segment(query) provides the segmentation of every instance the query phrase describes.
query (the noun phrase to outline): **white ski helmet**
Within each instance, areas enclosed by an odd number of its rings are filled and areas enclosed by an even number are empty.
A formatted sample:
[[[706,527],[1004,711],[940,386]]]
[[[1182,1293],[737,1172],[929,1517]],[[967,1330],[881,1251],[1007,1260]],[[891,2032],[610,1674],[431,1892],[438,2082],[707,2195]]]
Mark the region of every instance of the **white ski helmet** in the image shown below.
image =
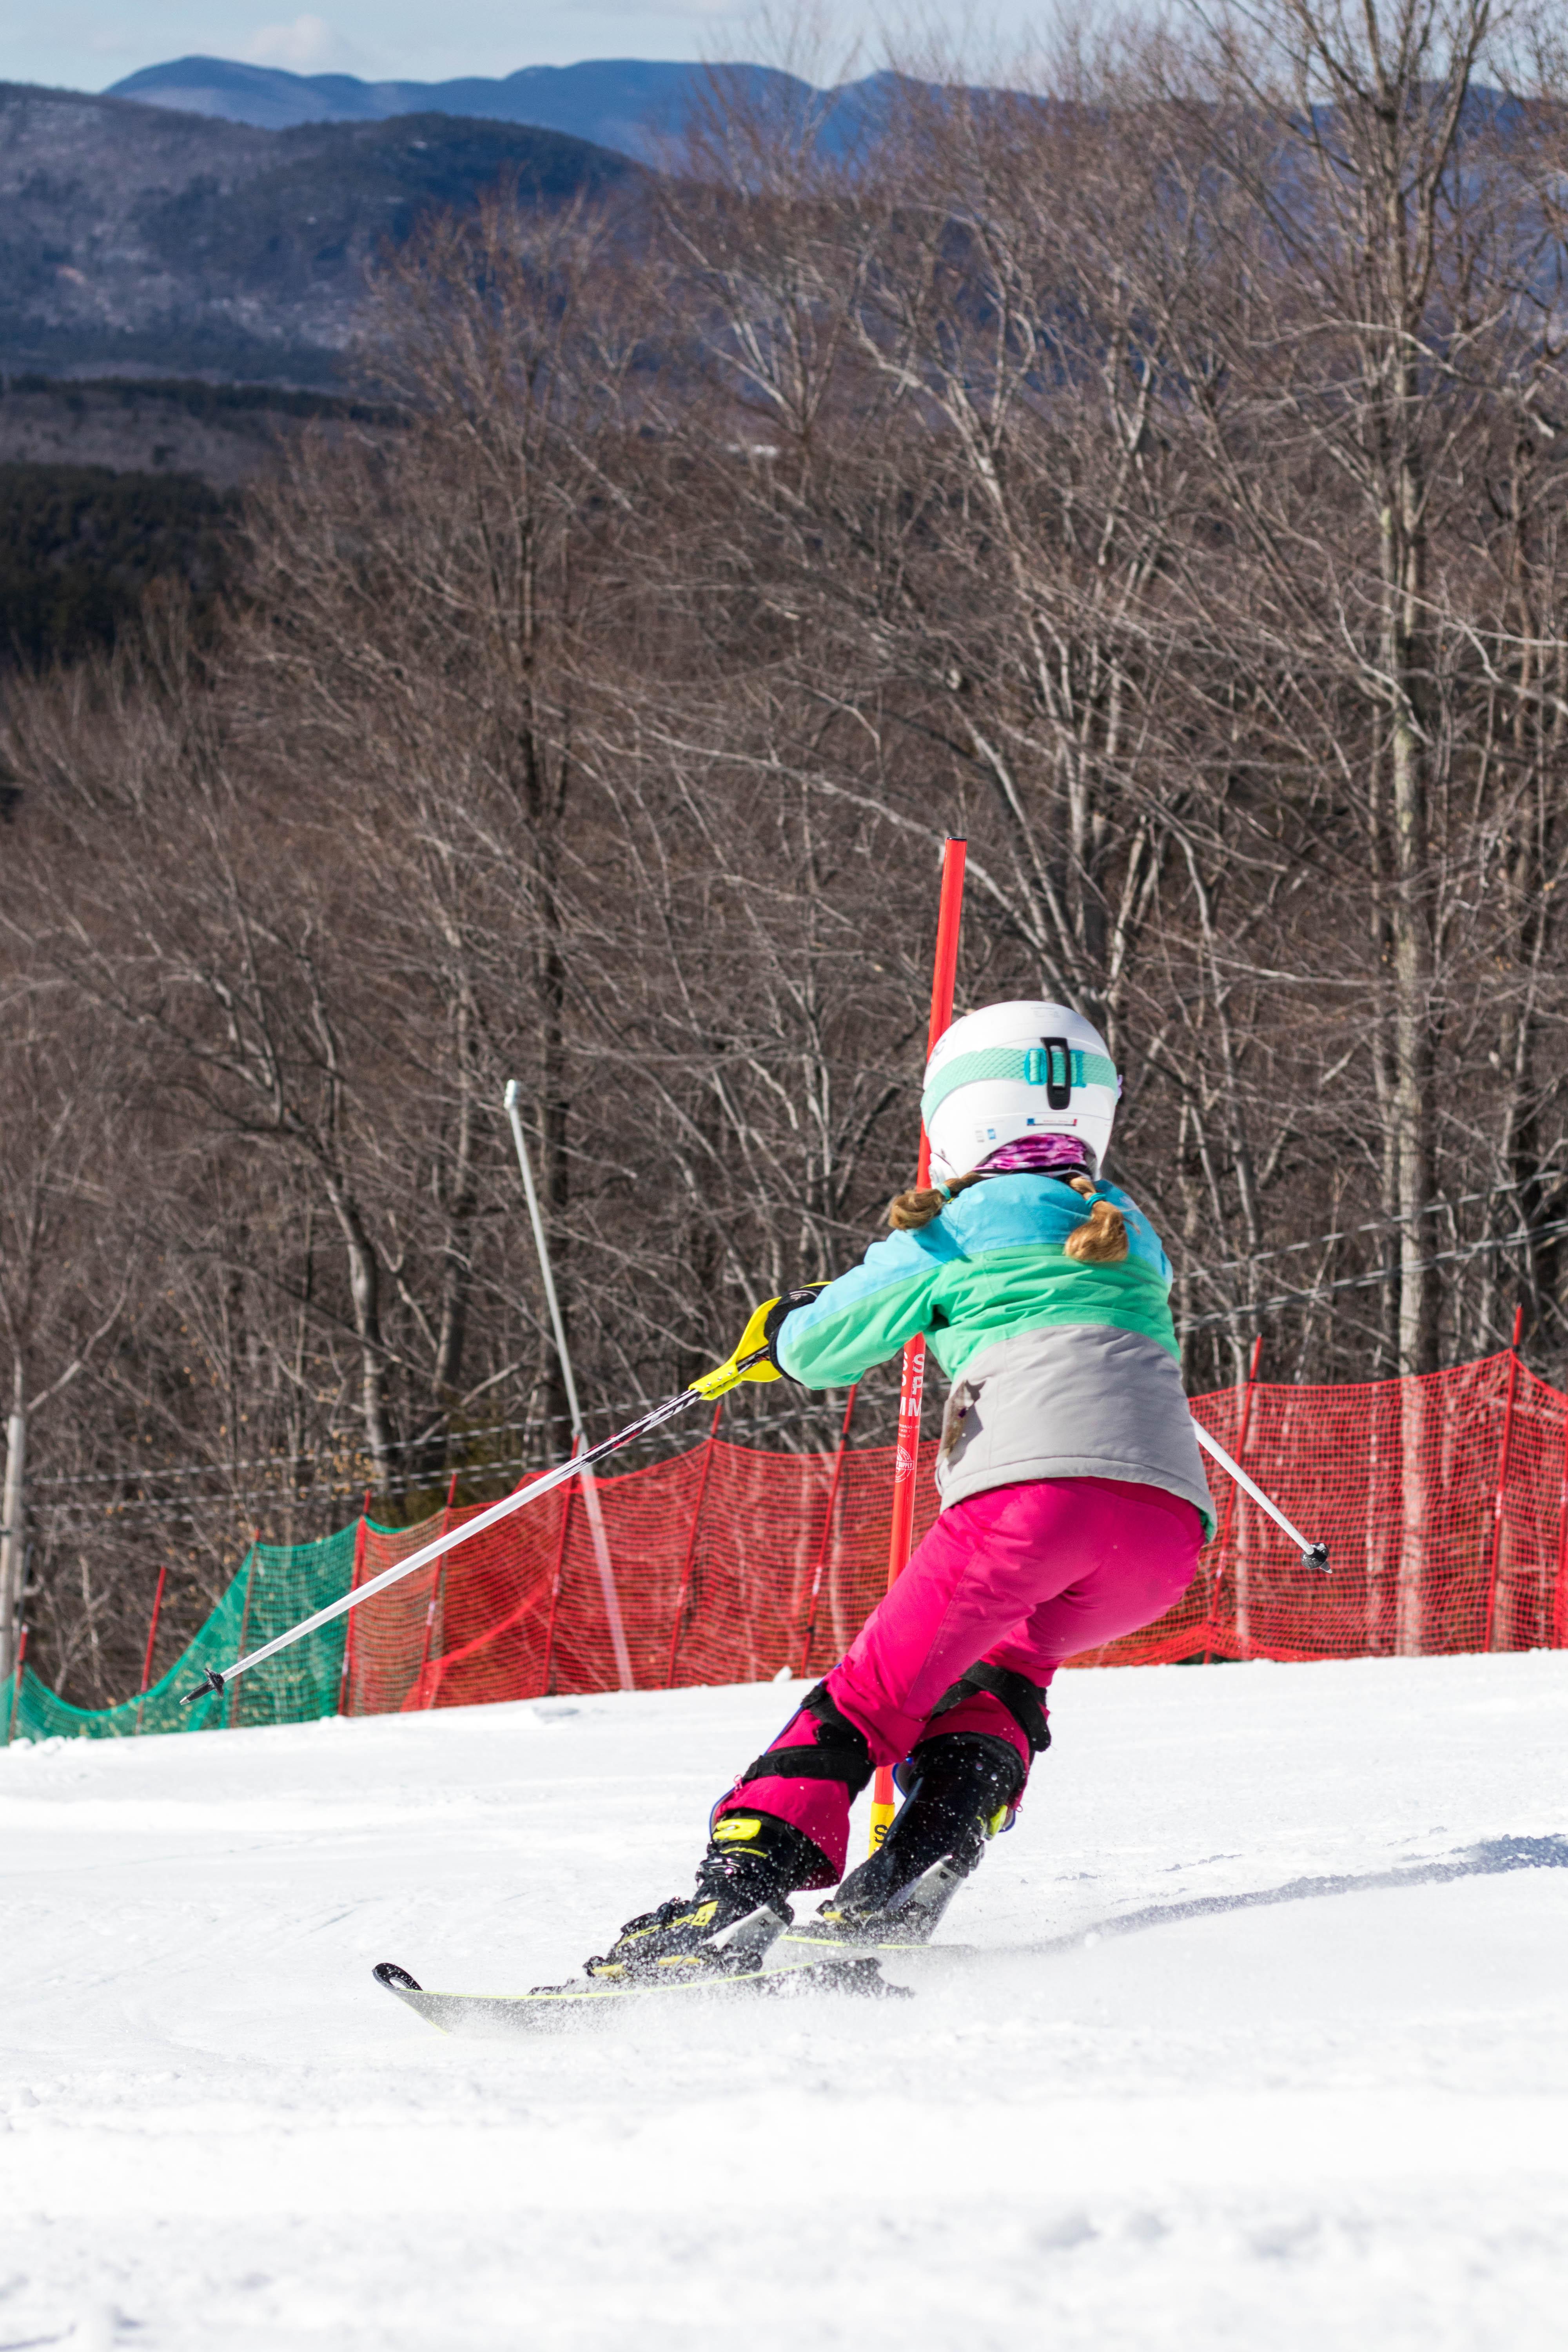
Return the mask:
[[[927,1064],[921,1109],[931,1144],[932,1181],[948,1181],[970,1171],[996,1149],[1033,1133],[1071,1135],[1083,1141],[1096,1174],[1101,1173],[1121,1091],[1121,1081],[1100,1035],[1082,1016],[1058,1003],[1027,1001],[994,1004],[959,1019],[941,1038]]]

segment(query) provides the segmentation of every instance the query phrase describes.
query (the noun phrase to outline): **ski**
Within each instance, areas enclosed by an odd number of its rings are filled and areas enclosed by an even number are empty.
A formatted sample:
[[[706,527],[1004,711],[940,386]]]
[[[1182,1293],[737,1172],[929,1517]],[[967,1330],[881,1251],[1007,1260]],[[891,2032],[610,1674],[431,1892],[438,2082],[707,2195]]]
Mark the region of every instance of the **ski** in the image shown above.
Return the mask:
[[[868,1957],[917,1964],[980,1957],[983,1948],[970,1944],[925,1942],[882,1932],[869,1925],[864,1934],[850,1937],[804,1927],[781,1937],[781,1947],[796,1948],[783,1951],[782,1965],[792,1969],[810,1965],[805,1955],[836,1953],[847,1961]]]
[[[372,1970],[376,1981],[440,2031],[458,2035],[505,2039],[607,2023],[613,2014],[671,2001],[731,2000],[797,1996],[823,1990],[879,1999],[910,1997],[910,1989],[886,1981],[875,1956],[851,1953],[826,1957],[820,1944],[767,1968],[731,1973],[710,1971],[671,1982],[605,1982],[591,1979],[508,1995],[452,1993],[427,1990],[397,1963],[381,1962]]]

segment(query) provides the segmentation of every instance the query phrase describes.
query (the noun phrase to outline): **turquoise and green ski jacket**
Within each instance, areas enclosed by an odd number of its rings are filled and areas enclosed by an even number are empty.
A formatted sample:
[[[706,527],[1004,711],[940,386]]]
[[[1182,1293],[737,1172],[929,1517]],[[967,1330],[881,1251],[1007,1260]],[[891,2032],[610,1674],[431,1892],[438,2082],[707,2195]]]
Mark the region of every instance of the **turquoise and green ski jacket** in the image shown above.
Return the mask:
[[[777,1360],[786,1373],[809,1387],[846,1386],[921,1333],[952,1383],[936,1473],[943,1508],[987,1487],[1028,1478],[1091,1475],[1156,1485],[1194,1503],[1212,1534],[1215,1516],[1184,1393],[1169,1302],[1172,1270],[1156,1232],[1126,1193],[1108,1183],[1096,1189],[1123,1213],[1130,1255],[1119,1265],[1086,1265],[1066,1255],[1065,1241],[1089,1211],[1085,1199],[1053,1174],[1026,1172],[993,1176],[960,1193],[929,1226],[875,1242],[862,1262],[786,1318],[776,1337]]]

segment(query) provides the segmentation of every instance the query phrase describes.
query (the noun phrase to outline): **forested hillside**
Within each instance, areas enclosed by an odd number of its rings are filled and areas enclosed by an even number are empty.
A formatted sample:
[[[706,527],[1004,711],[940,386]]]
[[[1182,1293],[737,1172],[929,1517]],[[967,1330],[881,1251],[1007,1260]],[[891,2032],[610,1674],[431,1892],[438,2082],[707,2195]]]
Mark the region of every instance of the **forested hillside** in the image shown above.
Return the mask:
[[[427,115],[391,122],[323,123],[276,133],[131,102],[0,84],[0,368],[62,373],[114,367],[328,383],[360,328],[366,270],[383,246],[401,244],[436,210],[470,207],[480,190],[508,179],[524,202],[550,207],[637,186],[642,175],[627,159],[550,131]]]
[[[113,645],[137,616],[150,584],[180,583],[191,592],[196,633],[205,635],[215,602],[237,579],[237,488],[276,467],[281,443],[309,423],[329,448],[346,428],[373,436],[400,429],[401,413],[386,404],[269,385],[229,385],[142,378],[65,381],[25,375],[0,380],[0,669],[18,662],[38,668]]]
[[[737,118],[659,201],[635,250],[607,214],[489,200],[476,217],[431,220],[378,275],[367,350],[407,429],[304,430],[247,502],[241,594],[214,643],[165,594],[137,643],[8,694],[2,757],[20,799],[5,836],[0,1312],[34,1430],[37,1636],[49,1669],[86,1696],[121,1694],[132,1624],[173,1538],[191,1608],[228,1573],[252,1522],[293,1539],[332,1525],[367,1488],[385,1517],[561,1451],[563,1403],[499,1101],[508,1076],[523,1087],[584,1388],[599,1423],[728,1351],[752,1302],[858,1255],[912,1156],[939,847],[949,828],[972,843],[959,997],[1065,996],[1102,1026],[1127,1080],[1111,1164],[1168,1240],[1190,1387],[1239,1378],[1259,1334],[1272,1380],[1415,1374],[1504,1344],[1520,1303],[1530,1361],[1560,1382],[1568,1371],[1565,376],[1551,291],[1567,255],[1565,113],[1545,71],[1508,108],[1470,97],[1520,65],[1488,50],[1484,10],[1455,0],[1441,51],[1389,0],[1375,57],[1329,12],[1268,9],[1269,48],[1159,38],[1104,67],[1058,58],[1048,98],[907,100],[873,173]],[[823,1443],[829,1407],[770,1424],[774,1443]],[[738,1424],[801,1405],[778,1388],[752,1392]],[[875,1383],[858,1427],[886,1432]]]
[[[188,591],[190,621],[198,638],[206,635],[216,594],[225,576],[235,505],[189,476],[117,475],[105,468],[0,465],[0,666],[19,659],[36,667],[112,646],[124,625],[141,613],[144,593],[153,582],[177,583]]]
[[[232,489],[271,467],[280,439],[307,421],[320,425],[329,438],[342,423],[390,429],[397,419],[386,404],[267,383],[231,383],[143,376],[61,379],[26,373],[0,376],[0,463],[108,467],[112,472],[192,473],[217,490]]]

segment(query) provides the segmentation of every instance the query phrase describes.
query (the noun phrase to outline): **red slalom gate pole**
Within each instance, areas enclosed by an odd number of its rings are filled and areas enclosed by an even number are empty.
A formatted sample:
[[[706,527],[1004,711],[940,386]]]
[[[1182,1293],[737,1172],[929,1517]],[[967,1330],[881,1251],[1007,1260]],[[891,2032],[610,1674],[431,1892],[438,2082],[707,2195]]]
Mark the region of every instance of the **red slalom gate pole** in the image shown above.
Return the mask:
[[[889,1542],[888,1585],[889,1590],[908,1562],[911,1544],[925,1360],[925,1341],[919,1334],[906,1343],[903,1359]],[[966,851],[965,838],[949,836],[944,844],[926,1058],[952,1024]],[[873,1852],[880,1845],[894,1818],[894,1791],[890,1767],[880,1767],[875,1774],[870,1819],[870,1845]],[[930,1181],[931,1146],[922,1119],[917,1164],[917,1185],[925,1186]]]
[[[144,1658],[143,1673],[134,1723],[134,1733],[140,1733],[145,1698],[151,1684],[156,1638],[167,1573],[166,1564],[160,1567]]]
[[[858,1392],[858,1382],[850,1387],[828,1489],[823,1528],[805,1612],[805,1624],[797,1673],[802,1678],[806,1675],[816,1631],[820,1593],[829,1551],[849,1432]]]
[[[558,1547],[552,1586],[542,1679],[543,1696],[552,1696],[555,1633],[559,1602],[562,1592],[573,1510],[577,1491],[576,1483],[565,1486]],[[582,1449],[581,1434],[574,1434],[572,1458]]]
[[[426,1709],[434,1704],[434,1683],[426,1693],[426,1683],[435,1625],[444,1594],[444,1585],[447,1561],[444,1555],[440,1561],[437,1579],[433,1584],[426,1615],[419,1667],[414,1688],[419,1701]],[[440,1533],[444,1537],[449,1529],[459,1472],[453,1470],[441,1518]]]
[[[703,1454],[697,1494],[672,1621],[665,1688],[673,1688],[679,1642],[685,1618],[710,1466],[722,1410],[721,1403],[716,1404]]]
[[[1511,1433],[1520,1361],[1519,1351],[1521,1339],[1523,1303],[1516,1305],[1510,1349],[1510,1363],[1506,1401],[1498,1465],[1489,1561],[1483,1650],[1491,1652],[1494,1642],[1507,1482],[1509,1473]]]
[[[1214,1570],[1211,1579],[1204,1664],[1212,1663],[1217,1633],[1217,1605],[1229,1549],[1236,1505],[1237,1486],[1231,1481],[1226,1487],[1223,1518],[1215,1545]],[[1259,1332],[1255,1338],[1247,1370],[1236,1454],[1237,1461],[1244,1460],[1264,1336]]]
[[[345,1714],[352,1701],[353,1637],[354,1621],[352,1616],[345,1630],[345,1642],[340,1676],[337,1710],[339,1716]],[[364,1492],[363,1501],[356,1530],[355,1546],[351,1580],[351,1591],[356,1590],[361,1582],[367,1541],[369,1504],[372,1491],[367,1487]]]

